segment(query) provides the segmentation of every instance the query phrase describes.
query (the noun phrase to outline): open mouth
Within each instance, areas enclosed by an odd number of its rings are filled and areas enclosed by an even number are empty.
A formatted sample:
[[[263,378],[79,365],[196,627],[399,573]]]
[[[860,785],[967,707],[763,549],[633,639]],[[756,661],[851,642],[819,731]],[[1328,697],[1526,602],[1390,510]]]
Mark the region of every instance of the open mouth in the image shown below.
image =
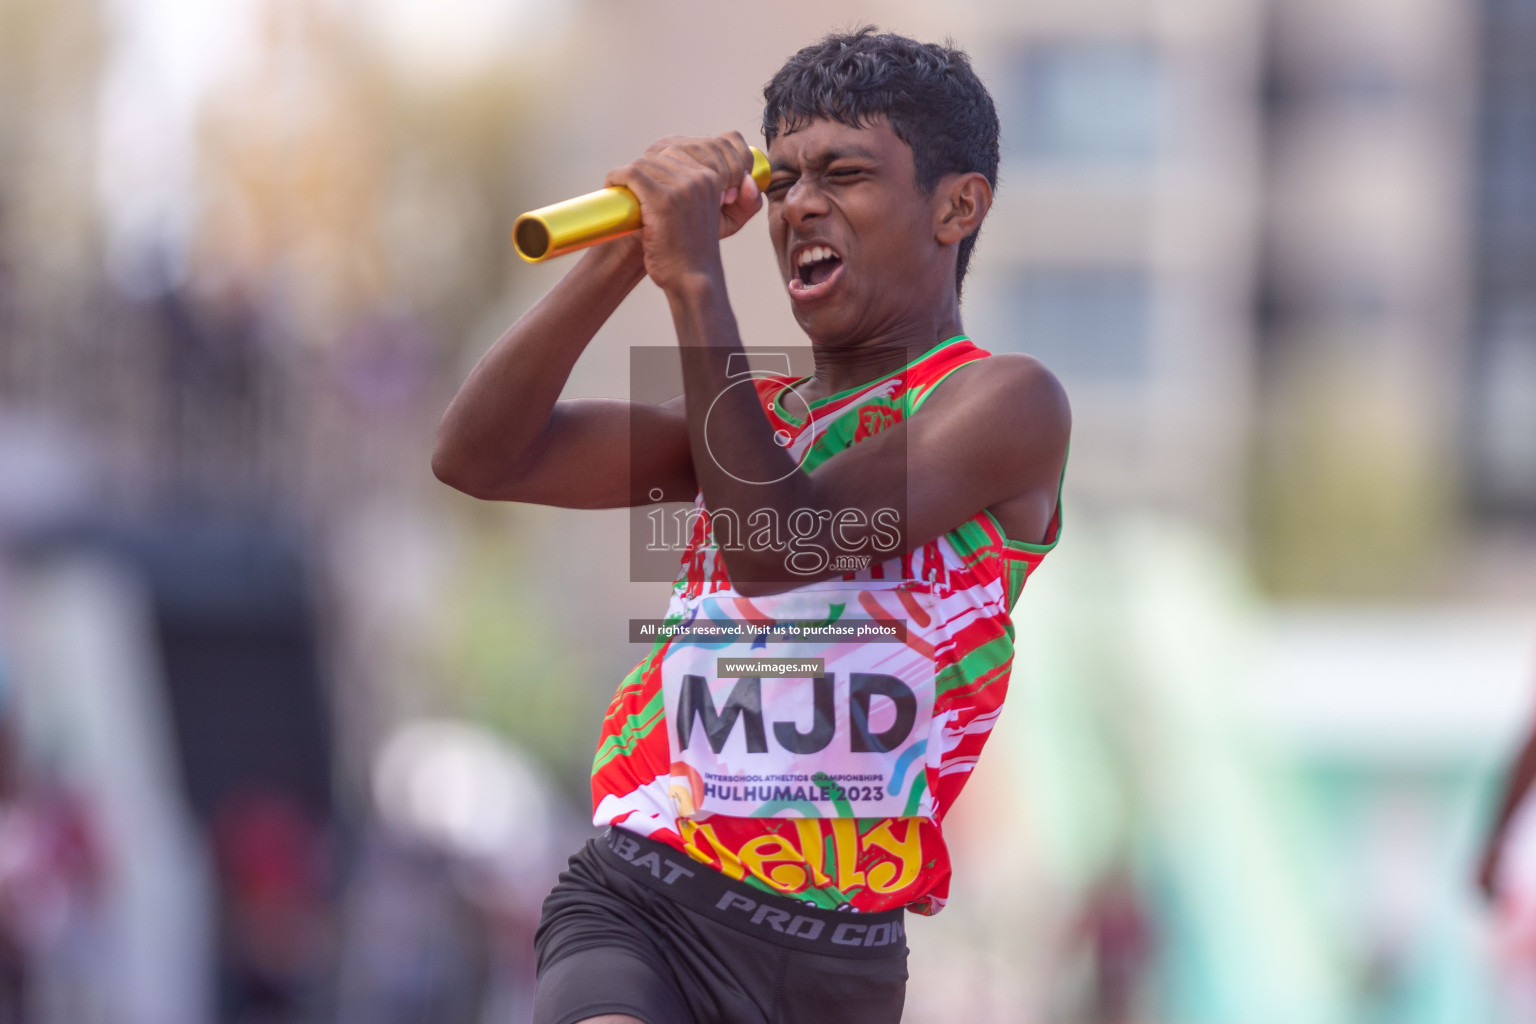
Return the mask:
[[[789,289],[797,298],[806,299],[816,297],[828,290],[842,269],[842,258],[827,246],[815,245],[802,250],[796,257],[795,276],[790,280]]]

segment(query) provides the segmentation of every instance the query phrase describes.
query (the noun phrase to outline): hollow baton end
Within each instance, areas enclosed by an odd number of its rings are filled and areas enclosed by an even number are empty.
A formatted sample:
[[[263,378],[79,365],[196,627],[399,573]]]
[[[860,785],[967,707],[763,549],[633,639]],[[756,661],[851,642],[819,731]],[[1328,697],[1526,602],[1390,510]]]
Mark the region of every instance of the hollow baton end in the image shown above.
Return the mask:
[[[611,187],[525,213],[514,222],[512,233],[513,245],[519,256],[528,263],[536,263],[631,233],[641,227],[639,202],[627,188]],[[752,146],[753,162],[751,175],[761,189],[766,189],[770,176],[769,160],[763,152]]]

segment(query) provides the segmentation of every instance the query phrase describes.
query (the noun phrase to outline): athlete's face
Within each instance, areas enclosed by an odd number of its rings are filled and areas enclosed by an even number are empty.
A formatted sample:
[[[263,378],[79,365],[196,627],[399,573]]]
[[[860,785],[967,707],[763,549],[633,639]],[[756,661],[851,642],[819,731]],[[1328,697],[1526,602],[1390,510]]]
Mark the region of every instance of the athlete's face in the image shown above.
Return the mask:
[[[940,244],[935,228],[941,189],[927,196],[917,187],[912,150],[882,119],[859,129],[829,120],[816,120],[795,132],[777,136],[768,148],[773,177],[767,190],[769,230],[797,321],[816,344],[848,345],[922,323],[945,301],[953,302],[955,247]]]

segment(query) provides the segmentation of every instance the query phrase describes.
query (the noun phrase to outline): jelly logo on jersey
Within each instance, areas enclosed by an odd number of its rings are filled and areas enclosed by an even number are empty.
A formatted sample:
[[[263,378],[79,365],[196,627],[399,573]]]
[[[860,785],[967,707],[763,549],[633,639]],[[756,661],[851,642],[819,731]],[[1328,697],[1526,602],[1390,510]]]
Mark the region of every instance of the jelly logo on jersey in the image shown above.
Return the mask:
[[[675,720],[679,749],[690,749],[696,726],[701,728],[713,753],[720,754],[739,720],[741,724],[748,754],[767,753],[768,746],[762,702],[762,679],[749,677],[738,680],[718,711],[714,705],[706,678],[688,673],[683,679]],[[849,751],[853,753],[885,753],[897,748],[910,737],[917,717],[917,697],[913,690],[899,679],[889,675],[855,672],[850,675],[848,693]],[[802,755],[819,753],[830,745],[836,732],[835,673],[812,679],[812,716],[810,727],[802,731],[793,721],[772,722],[774,741],[786,752]],[[871,727],[871,703],[874,697],[883,697],[894,706],[894,721],[878,732]]]

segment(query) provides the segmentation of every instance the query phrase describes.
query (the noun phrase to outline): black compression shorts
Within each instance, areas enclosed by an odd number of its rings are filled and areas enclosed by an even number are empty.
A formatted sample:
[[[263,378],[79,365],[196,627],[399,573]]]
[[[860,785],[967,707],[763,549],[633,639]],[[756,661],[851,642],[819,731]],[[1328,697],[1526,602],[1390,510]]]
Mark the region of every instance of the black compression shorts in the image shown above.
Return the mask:
[[[535,940],[538,972],[533,1024],[571,1024],[601,1014],[626,1014],[654,1024],[899,1024],[904,999],[907,955],[903,911],[863,914],[824,910],[736,882],[665,845],[615,828],[577,851],[546,901]]]

